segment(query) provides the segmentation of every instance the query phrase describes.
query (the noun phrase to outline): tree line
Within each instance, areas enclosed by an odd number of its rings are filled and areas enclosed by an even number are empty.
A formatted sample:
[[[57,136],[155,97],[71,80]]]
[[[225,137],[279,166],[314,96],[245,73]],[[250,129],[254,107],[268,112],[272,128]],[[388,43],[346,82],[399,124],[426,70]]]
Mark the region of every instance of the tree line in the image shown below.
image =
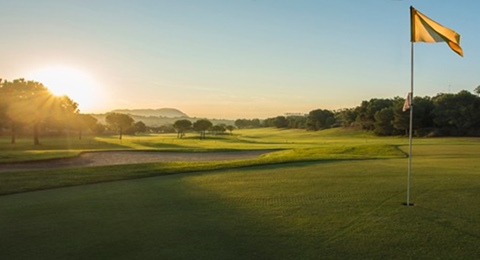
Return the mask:
[[[336,110],[317,109],[310,111],[306,116],[279,116],[262,120],[256,119],[237,119],[234,124],[239,128],[271,127],[282,128],[293,128],[311,130],[319,130],[337,127],[354,127],[364,130],[371,131],[380,136],[408,135],[409,123],[409,111],[402,111],[406,99],[398,97],[386,99],[373,98],[367,101],[362,101],[358,107]],[[414,97],[413,102],[413,133],[417,136],[480,136],[480,86],[475,89],[476,95],[464,90],[455,94],[447,93],[440,93],[433,97]]]
[[[76,132],[81,140],[84,132],[96,134],[111,133],[118,134],[120,140],[124,134],[132,135],[149,131],[154,132],[177,132],[179,138],[184,137],[186,132],[191,130],[199,132],[201,140],[205,138],[207,132],[214,134],[221,134],[227,131],[233,131],[234,127],[222,124],[214,125],[208,119],[200,119],[193,123],[188,120],[178,120],[175,124],[158,127],[148,127],[141,121],[136,122],[129,114],[110,112],[105,115],[105,125],[92,115],[80,113],[79,104],[67,96],[57,96],[52,94],[46,86],[39,82],[26,80],[22,78],[10,81],[0,79],[0,133],[9,132],[12,145],[16,143],[17,136],[29,133],[33,136],[33,144],[39,145],[41,135],[60,135],[66,133]]]
[[[214,125],[210,120],[206,119],[200,119],[192,123],[189,119],[182,119],[174,122],[173,127],[175,129],[177,134],[177,138],[183,138],[187,132],[192,130],[198,132],[200,135],[200,139],[205,139],[207,131],[213,135],[224,134],[227,130],[231,133],[235,128],[234,126],[230,125],[220,124]]]
[[[358,107],[337,110],[317,109],[311,111],[306,115],[279,116],[262,120],[258,119],[238,119],[234,121],[235,126],[222,124],[214,125],[207,119],[200,119],[194,122],[185,119],[177,120],[174,124],[157,127],[147,126],[141,121],[135,122],[130,115],[118,113],[108,113],[105,118],[105,125],[101,123],[92,115],[80,113],[77,103],[67,96],[55,96],[42,83],[20,79],[9,81],[0,79],[0,133],[7,131],[10,135],[11,143],[15,144],[17,135],[25,133],[31,133],[35,145],[40,144],[40,134],[60,134],[64,132],[76,132],[80,140],[84,132],[88,131],[95,134],[108,133],[118,133],[120,140],[123,134],[134,134],[148,131],[155,132],[176,132],[178,138],[183,138],[188,131],[195,131],[199,133],[201,140],[205,138],[207,133],[214,134],[224,134],[227,130],[231,133],[234,129],[266,127],[305,129],[314,131],[336,127],[354,127],[373,132],[379,136],[407,135],[409,127],[409,113],[402,110],[405,102],[404,98],[397,97],[388,99],[373,98],[367,101],[362,101]],[[433,97],[415,97],[413,101],[413,127],[415,136],[480,136],[480,86],[475,89],[476,95],[464,90],[455,94],[447,93],[440,93]]]
[[[84,132],[89,131],[98,134],[108,131],[117,131],[121,137],[123,133],[131,133],[140,132],[145,130],[145,125],[141,122],[134,122],[130,116],[126,115],[120,115],[113,113],[109,113],[106,118],[107,126],[100,123],[96,118],[89,114],[84,114],[80,113],[77,103],[67,96],[57,96],[52,94],[46,86],[39,82],[33,81],[29,81],[22,78],[11,81],[0,79],[0,134],[7,130],[10,134],[10,142],[15,145],[17,136],[28,132],[32,134],[34,145],[40,145],[40,134],[47,135],[61,134],[65,132],[76,132],[81,140]]]

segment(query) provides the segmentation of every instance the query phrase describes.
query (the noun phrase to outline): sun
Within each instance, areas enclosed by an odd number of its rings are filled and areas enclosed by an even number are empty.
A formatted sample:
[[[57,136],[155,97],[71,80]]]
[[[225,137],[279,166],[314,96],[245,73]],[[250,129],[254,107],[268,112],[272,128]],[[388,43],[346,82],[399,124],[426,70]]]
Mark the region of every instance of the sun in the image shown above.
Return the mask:
[[[52,94],[59,96],[66,95],[71,98],[74,102],[78,103],[79,107],[82,112],[87,111],[92,112],[100,103],[102,96],[102,92],[98,83],[89,75],[84,71],[68,67],[60,66],[53,66],[50,67],[39,69],[32,72],[27,79],[36,81],[41,83],[49,89]]]

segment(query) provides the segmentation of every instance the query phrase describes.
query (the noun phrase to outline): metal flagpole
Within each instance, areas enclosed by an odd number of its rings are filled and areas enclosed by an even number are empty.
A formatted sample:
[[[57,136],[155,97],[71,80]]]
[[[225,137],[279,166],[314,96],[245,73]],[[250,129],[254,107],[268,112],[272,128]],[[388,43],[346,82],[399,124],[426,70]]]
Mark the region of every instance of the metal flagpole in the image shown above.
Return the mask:
[[[411,45],[411,88],[409,98],[410,96],[410,110],[409,131],[409,145],[408,164],[407,185],[407,200],[405,205],[408,206],[412,206],[413,204],[414,203],[410,203],[410,185],[411,181],[412,163],[412,145],[413,123],[413,106],[414,84],[414,44],[412,40]]]

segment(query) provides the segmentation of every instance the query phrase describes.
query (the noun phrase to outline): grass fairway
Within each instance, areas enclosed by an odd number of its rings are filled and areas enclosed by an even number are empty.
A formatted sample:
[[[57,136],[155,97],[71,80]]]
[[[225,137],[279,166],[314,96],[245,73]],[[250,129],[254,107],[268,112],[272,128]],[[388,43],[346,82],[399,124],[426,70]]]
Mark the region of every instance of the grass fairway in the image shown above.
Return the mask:
[[[2,259],[478,259],[480,255],[480,182],[479,139],[428,139],[415,141],[413,166],[412,197],[413,207],[401,206],[405,199],[407,158],[395,157],[358,160],[355,155],[368,152],[372,146],[362,146],[365,142],[377,144],[391,143],[393,139],[325,136],[321,145],[313,146],[314,138],[306,136],[297,140],[289,137],[298,153],[308,157],[311,151],[327,153],[326,160],[275,163],[244,168],[198,172],[80,186],[0,196],[0,255]],[[255,138],[254,134],[242,137],[244,141],[267,143],[281,142],[281,135]],[[291,150],[281,152],[280,157],[294,159]],[[338,160],[329,156],[344,151],[345,158]]]

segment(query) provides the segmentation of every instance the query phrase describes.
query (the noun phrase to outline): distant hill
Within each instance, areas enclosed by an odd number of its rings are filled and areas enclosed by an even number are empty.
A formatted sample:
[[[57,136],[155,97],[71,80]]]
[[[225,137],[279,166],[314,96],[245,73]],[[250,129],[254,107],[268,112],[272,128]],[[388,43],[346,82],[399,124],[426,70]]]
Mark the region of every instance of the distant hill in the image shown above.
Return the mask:
[[[182,119],[186,119],[191,121],[192,123],[202,118],[190,117],[184,113],[177,109],[171,108],[161,108],[159,109],[120,109],[112,110],[111,112],[126,114],[129,114],[136,122],[141,121],[148,126],[152,127],[156,127],[164,125],[171,125],[176,121]],[[234,120],[222,119],[209,119],[214,125],[221,124],[234,125]],[[90,114],[102,123],[105,124],[105,118],[106,114]]]
[[[159,109],[117,109],[110,112],[112,112],[139,116],[146,117],[160,117],[173,118],[184,117],[188,117],[188,115],[177,109],[171,108],[161,108]]]

